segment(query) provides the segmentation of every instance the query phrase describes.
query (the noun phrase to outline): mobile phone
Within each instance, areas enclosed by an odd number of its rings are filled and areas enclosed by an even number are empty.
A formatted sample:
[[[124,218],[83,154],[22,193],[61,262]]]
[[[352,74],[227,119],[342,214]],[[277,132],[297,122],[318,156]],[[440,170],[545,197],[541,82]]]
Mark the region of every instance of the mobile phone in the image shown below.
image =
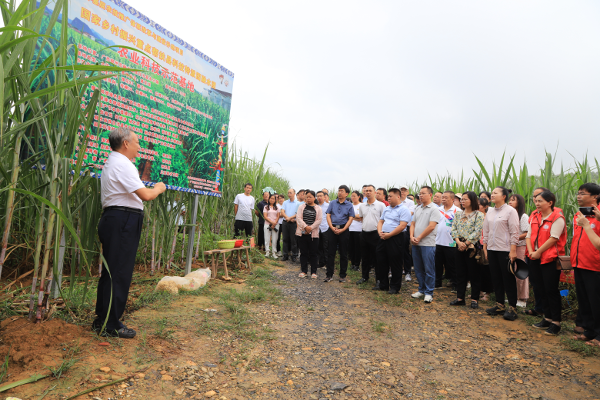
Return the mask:
[[[593,209],[595,208],[593,207],[579,207],[579,210],[583,215],[588,216],[593,216],[595,215]]]

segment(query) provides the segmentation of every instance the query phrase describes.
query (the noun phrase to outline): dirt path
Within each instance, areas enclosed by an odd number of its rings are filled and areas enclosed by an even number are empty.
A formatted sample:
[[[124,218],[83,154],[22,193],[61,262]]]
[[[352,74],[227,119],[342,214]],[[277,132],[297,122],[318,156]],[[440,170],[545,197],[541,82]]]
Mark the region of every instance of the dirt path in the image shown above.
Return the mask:
[[[274,268],[275,287],[264,280],[241,276],[232,283],[212,282],[208,290],[197,296],[187,296],[163,306],[159,303],[135,313],[126,323],[140,332],[135,340],[111,340],[108,347],[98,348],[99,340],[86,331],[77,342],[80,350],[77,364],[59,381],[42,381],[6,394],[26,399],[37,399],[49,388],[46,399],[58,399],[118,378],[133,376],[124,382],[78,397],[89,399],[135,398],[140,399],[327,399],[389,399],[404,398],[427,399],[575,399],[600,398],[600,362],[597,357],[584,358],[577,353],[566,351],[558,338],[546,337],[520,319],[513,323],[485,315],[482,309],[453,308],[447,305],[454,295],[446,288],[436,294],[431,305],[409,297],[416,284],[404,285],[398,296],[336,282],[322,283],[324,271],[319,269],[319,280],[297,278],[299,265],[287,263]],[[359,279],[358,273],[350,273],[351,280]],[[108,373],[98,371],[102,367],[112,368]]]

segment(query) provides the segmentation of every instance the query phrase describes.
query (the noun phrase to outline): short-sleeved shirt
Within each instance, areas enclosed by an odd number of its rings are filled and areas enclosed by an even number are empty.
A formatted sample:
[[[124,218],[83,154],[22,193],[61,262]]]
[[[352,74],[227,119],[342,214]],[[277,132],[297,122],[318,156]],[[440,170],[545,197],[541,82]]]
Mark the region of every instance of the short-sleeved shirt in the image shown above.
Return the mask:
[[[386,206],[382,202],[375,200],[372,204],[364,203],[359,206],[359,214],[362,218],[362,230],[365,232],[371,232],[377,230],[378,223],[383,212]]]
[[[566,223],[564,218],[557,218],[551,226],[550,231],[550,237],[554,238],[558,240],[562,234],[565,228]],[[531,238],[531,227],[527,218],[527,233],[526,238]],[[532,244],[536,251],[539,247],[535,241]],[[552,214],[551,214],[541,220],[546,221]],[[519,229],[523,230],[524,225],[521,224]],[[527,214],[523,214],[524,216]]]
[[[252,215],[255,203],[254,197],[250,196],[246,196],[244,192],[235,196],[234,204],[238,205],[237,213],[235,219],[242,221],[252,222]]]
[[[354,232],[361,232],[362,230],[362,223],[361,221],[353,220],[349,228],[349,231]],[[353,205],[355,216],[358,215],[359,215],[359,208],[360,204],[358,205]]]
[[[265,222],[265,221],[263,217],[263,210],[266,206],[268,201],[262,200],[258,203],[257,208],[259,212],[258,219],[258,223],[260,224],[264,224]]]
[[[451,235],[452,225],[453,224],[456,212],[461,210],[454,205],[452,205],[450,209],[447,211],[443,205],[439,210],[440,214],[440,219],[437,228],[436,241],[436,245],[444,246],[449,247],[456,247],[456,243],[454,239]]]
[[[267,208],[266,204],[262,210],[263,215],[270,219],[271,221],[275,221],[275,223],[277,223],[276,219],[279,212],[280,208],[279,204],[277,204],[275,209],[270,208],[272,207]],[[265,223],[267,223],[266,220]]]
[[[283,218],[280,213],[280,217],[278,221],[278,224],[282,224],[283,222]],[[281,210],[282,208],[282,204],[279,204],[278,202],[278,209]]]
[[[120,153],[112,151],[104,165],[101,176],[101,198],[102,208],[113,206],[128,207],[143,210],[143,202],[134,192],[137,190],[145,187],[140,178],[138,171],[134,165],[127,157]]]
[[[381,215],[380,220],[384,221],[382,228],[382,232],[387,233],[391,232],[400,225],[401,222],[410,222],[411,218],[411,214],[407,207],[406,207],[401,204],[396,205],[398,206],[392,207],[391,205],[386,207]],[[402,231],[402,232],[406,232],[406,226]]]
[[[421,205],[415,208],[415,212],[413,221],[414,225],[414,236],[417,237],[428,227],[430,222],[435,222],[436,226],[429,235],[421,239],[418,245],[423,246],[434,247],[436,243],[437,225],[440,219],[440,208],[432,202],[427,205],[428,206]]]
[[[406,198],[403,202],[399,203],[404,206],[408,209],[411,214],[411,220],[412,222],[412,216],[414,213],[415,208],[415,204],[414,201],[408,198]],[[408,224],[409,228],[411,224],[412,223],[410,221]]]
[[[335,200],[330,203],[327,213],[330,215],[332,225],[339,225],[344,226],[348,222],[349,218],[355,216],[354,212],[354,208],[351,202],[346,200],[342,203],[339,202],[339,200]]]
[[[320,225],[319,228],[321,232],[326,232],[329,228],[329,226],[326,217],[323,217]],[[321,206],[323,216],[325,215],[328,209],[330,203],[326,202],[325,202],[321,205],[319,204],[320,208]]]
[[[288,218],[293,216],[296,215],[297,210],[301,203],[297,200],[291,201],[288,199],[289,200],[285,200],[281,208],[285,211],[285,213]]]

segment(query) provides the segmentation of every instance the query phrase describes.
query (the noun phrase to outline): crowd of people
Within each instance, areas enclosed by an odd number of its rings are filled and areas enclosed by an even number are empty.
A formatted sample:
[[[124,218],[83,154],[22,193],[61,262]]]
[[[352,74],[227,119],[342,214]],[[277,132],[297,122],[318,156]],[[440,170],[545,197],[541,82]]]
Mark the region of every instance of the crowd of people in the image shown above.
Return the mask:
[[[336,199],[330,201],[328,190],[288,190],[286,198],[269,188],[263,191],[263,200],[255,207],[251,184],[247,184],[243,193],[235,198],[235,235],[251,235],[253,213],[258,217],[258,246],[264,248],[266,256],[300,263],[300,277],[318,278],[317,269],[326,267],[325,282],[333,282],[336,255],[339,255],[338,281],[346,283],[348,266],[362,274],[357,284],[368,283],[374,274],[373,290],[381,290],[393,295],[398,294],[403,281],[412,281],[413,267],[419,287],[411,296],[431,304],[435,291],[442,288],[444,282],[456,292],[456,299],[450,302],[450,306],[467,306],[467,288],[471,289],[469,307],[477,310],[480,300],[489,300],[489,293],[494,293],[496,305],[485,310],[488,315],[501,315],[508,321],[517,320],[519,306],[528,315],[541,317],[534,327],[545,330],[547,335],[557,335],[561,330],[562,302],[559,290],[561,271],[561,256],[565,256],[567,241],[567,222],[554,194],[545,187],[536,188],[531,195],[536,209],[527,216],[525,198],[504,187],[496,187],[492,191],[456,193],[450,190],[434,192],[430,186],[423,186],[415,196],[405,187],[387,189],[364,184],[361,191],[351,191],[347,185],[339,186]],[[578,305],[574,339],[600,347],[600,212],[597,207],[600,196],[600,185],[587,182],[579,187],[577,201],[580,208],[573,218],[573,235],[570,248],[570,263],[573,268]],[[531,283],[535,300],[532,309],[527,309]]]

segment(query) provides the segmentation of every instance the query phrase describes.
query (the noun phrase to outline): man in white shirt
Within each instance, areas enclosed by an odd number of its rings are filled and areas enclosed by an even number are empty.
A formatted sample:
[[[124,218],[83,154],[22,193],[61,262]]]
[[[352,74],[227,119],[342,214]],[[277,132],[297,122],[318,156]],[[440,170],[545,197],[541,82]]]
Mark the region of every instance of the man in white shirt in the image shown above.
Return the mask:
[[[112,151],[104,165],[101,177],[101,200],[103,211],[98,227],[98,232],[107,269],[100,277],[97,290],[96,317],[92,325],[92,329],[104,336],[132,338],[137,334],[134,330],[126,327],[120,320],[126,305],[144,218],[143,201],[151,201],[166,190],[165,184],[161,182],[156,183],[153,189],[146,188],[140,179],[137,169],[131,161],[137,157],[140,147],[137,135],[126,128],[117,128],[109,133],[109,141]]]
[[[436,240],[435,269],[435,288],[442,288],[442,282],[444,277],[443,273],[445,268],[445,278],[449,281],[447,286],[451,287],[455,286],[455,266],[458,250],[455,242],[451,235],[451,231],[455,213],[459,210],[454,204],[455,192],[448,190],[443,193],[442,198],[442,206],[440,209],[440,220],[438,224]]]
[[[234,237],[241,237],[243,231],[249,238],[252,234],[253,222],[252,217],[255,203],[255,199],[251,195],[254,186],[250,183],[246,183],[244,187],[244,193],[239,194],[235,197],[234,204],[235,219],[234,228]]]
[[[319,268],[325,267],[327,263],[328,244],[327,239],[328,235],[326,233],[329,228],[329,226],[326,218],[323,218],[321,223],[319,227]],[[321,208],[324,216],[326,215],[330,202],[325,201],[326,197],[324,191],[318,191],[317,194],[317,198],[318,204]]]
[[[412,220],[407,226],[407,231],[402,233],[403,260],[405,279],[407,282],[412,280],[411,275],[411,271],[413,264],[412,256],[410,250],[410,236],[409,232]],[[400,191],[401,202],[400,204],[406,207],[411,213],[411,217],[414,215],[415,205],[414,201],[408,198],[409,190],[406,186],[401,186]]]
[[[386,206],[381,202],[376,199],[376,190],[374,185],[366,185],[363,190],[368,202],[359,205],[359,215],[354,218],[362,222],[361,244],[362,264],[362,278],[355,283],[360,284],[368,281],[371,268],[376,268],[377,263],[376,252],[377,245],[380,237],[377,229],[380,218]],[[379,282],[376,278],[376,288],[379,289]]]
[[[442,197],[443,193],[438,191],[434,194],[432,201],[435,205],[439,208],[443,207],[442,202]]]

